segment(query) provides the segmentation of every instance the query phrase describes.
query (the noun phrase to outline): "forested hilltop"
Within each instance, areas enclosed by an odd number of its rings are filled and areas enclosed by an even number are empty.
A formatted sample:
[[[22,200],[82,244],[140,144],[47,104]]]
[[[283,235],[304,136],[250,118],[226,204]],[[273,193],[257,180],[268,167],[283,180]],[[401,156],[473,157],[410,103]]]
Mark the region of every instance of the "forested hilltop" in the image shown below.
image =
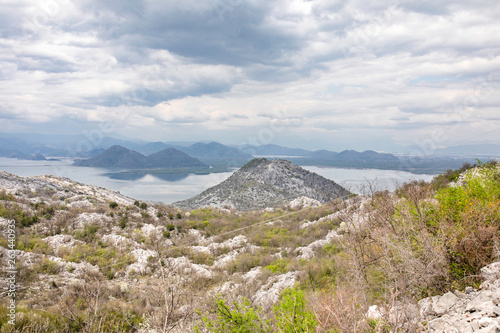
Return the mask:
[[[480,269],[498,259],[500,204],[500,169],[498,164],[491,162],[441,174],[430,183],[416,182],[405,184],[392,193],[378,191],[368,183],[364,194],[321,204],[313,199],[299,198],[280,207],[255,211],[241,211],[218,208],[204,208],[187,211],[164,205],[141,202],[112,191],[52,176],[22,178],[0,171],[0,253],[6,263],[10,248],[7,233],[10,219],[15,221],[17,255],[16,298],[17,313],[15,326],[8,324],[9,295],[2,293],[0,313],[0,332],[374,332],[431,331],[435,320],[424,311],[422,299],[451,292],[460,296],[469,293],[481,284]],[[491,320],[476,327],[484,329],[496,325],[498,316],[494,312],[483,315]],[[7,290],[6,272],[2,271],[2,289]],[[480,312],[479,307],[466,310],[473,317]]]

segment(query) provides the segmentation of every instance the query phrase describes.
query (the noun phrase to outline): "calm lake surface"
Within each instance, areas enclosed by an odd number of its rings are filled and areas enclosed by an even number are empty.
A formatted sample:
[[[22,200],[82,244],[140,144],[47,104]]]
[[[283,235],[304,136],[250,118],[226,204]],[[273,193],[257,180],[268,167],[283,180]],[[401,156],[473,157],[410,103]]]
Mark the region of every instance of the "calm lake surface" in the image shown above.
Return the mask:
[[[110,171],[109,169],[71,166],[73,159],[64,158],[59,161],[27,161],[0,157],[0,170],[9,172],[23,177],[39,175],[55,175],[70,178],[79,182],[111,189],[136,199],[148,201],[170,203],[189,198],[200,193],[204,190],[221,182],[229,177],[233,172],[216,173],[205,175],[186,174],[160,175],[123,174],[116,170]],[[433,175],[419,175],[401,171],[389,170],[328,168],[308,166],[304,168],[330,179],[356,193],[362,193],[364,187],[368,182],[374,183],[379,190],[393,190],[397,183],[403,183],[410,180],[419,179],[428,181],[432,179]]]

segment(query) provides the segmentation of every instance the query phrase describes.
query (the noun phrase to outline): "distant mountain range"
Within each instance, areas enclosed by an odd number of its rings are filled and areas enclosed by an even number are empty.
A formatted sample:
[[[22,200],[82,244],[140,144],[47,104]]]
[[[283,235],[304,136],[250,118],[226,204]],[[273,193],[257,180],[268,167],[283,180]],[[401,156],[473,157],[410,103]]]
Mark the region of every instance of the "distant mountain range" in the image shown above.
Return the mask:
[[[149,168],[191,168],[195,167],[208,168],[208,166],[197,159],[190,156],[174,148],[167,148],[146,157],[142,154],[136,151],[128,149],[119,145],[115,145],[96,156],[92,158],[84,160],[77,160],[73,165],[78,166],[113,168],[140,169]]]
[[[56,147],[40,143],[29,143],[19,138],[12,138],[0,137],[0,156],[5,157],[21,159],[26,160],[44,160],[46,159],[44,155],[51,156],[59,156],[64,155],[65,151]]]
[[[210,166],[219,171],[240,167],[255,157],[283,158],[289,160],[298,165],[314,165],[347,168],[365,168],[399,170],[421,173],[440,173],[447,169],[460,167],[464,162],[474,162],[474,158],[485,159],[500,157],[500,145],[468,145],[438,149],[422,156],[401,155],[397,156],[387,153],[381,153],[370,150],[362,152],[351,150],[346,150],[339,152],[324,150],[311,151],[298,148],[291,148],[270,144],[258,146],[249,145],[229,146],[214,142],[148,142],[123,138],[102,137],[99,133],[89,133],[77,135],[55,135],[23,133],[15,134],[0,133],[0,156],[23,159],[42,160],[49,156],[62,156],[84,158],[95,158],[111,147],[117,145],[143,155],[143,157],[130,153],[120,162],[116,162],[115,167],[142,168],[146,165],[150,165],[150,161],[145,161],[144,157],[154,154],[169,148],[173,148],[190,156]],[[105,165],[109,163],[102,161]]]
[[[22,151],[6,148],[4,148],[0,147],[0,156],[2,157],[15,158],[23,160],[46,160],[46,159],[44,155],[38,153],[34,154],[28,154],[21,152]]]
[[[294,148],[289,148],[276,145],[272,144],[258,146],[248,145],[244,145],[236,146],[240,150],[245,152],[250,155],[255,156],[293,156],[298,157],[307,156],[313,152],[304,149]]]
[[[207,206],[220,207],[229,207],[241,210],[254,210],[281,205],[299,197],[304,196],[317,200],[324,203],[339,197],[345,198],[349,195],[348,191],[333,181],[306,170],[288,161],[279,159],[268,160],[264,158],[252,160],[235,172],[227,179],[221,183],[206,190],[193,198],[175,203],[173,204],[181,208],[193,209]]]
[[[214,142],[208,143],[198,143],[185,147],[178,147],[179,150],[189,155],[197,158],[201,161],[208,164],[215,165],[223,164],[227,167],[239,167],[251,160],[253,156],[239,149]]]

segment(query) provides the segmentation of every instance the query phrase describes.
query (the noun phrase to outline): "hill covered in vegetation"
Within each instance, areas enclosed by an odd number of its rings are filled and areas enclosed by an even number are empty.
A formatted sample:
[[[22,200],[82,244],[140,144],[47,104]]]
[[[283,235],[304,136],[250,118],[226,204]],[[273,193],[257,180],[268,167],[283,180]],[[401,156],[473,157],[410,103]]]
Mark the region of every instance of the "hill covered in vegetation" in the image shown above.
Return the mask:
[[[403,185],[394,192],[378,192],[368,184],[365,195],[331,201],[319,206],[310,207],[306,204],[280,206],[270,210],[244,211],[216,208],[185,210],[159,204],[147,204],[105,189],[51,176],[23,178],[0,172],[0,255],[5,263],[10,253],[7,235],[11,219],[15,221],[16,290],[17,313],[15,327],[8,324],[8,293],[1,295],[0,329],[5,332],[236,332],[244,327],[250,332],[397,332],[440,331],[435,309],[430,313],[422,300],[430,296],[439,304],[457,294],[456,305],[471,295],[494,295],[498,287],[490,286],[479,293],[481,268],[498,259],[500,205],[500,169],[494,162],[473,167],[445,173],[430,183],[414,182]],[[467,304],[463,316],[479,328],[494,327],[498,316]],[[1,278],[3,290],[7,290],[6,271]]]
[[[166,148],[160,151],[147,156],[147,157],[136,151],[128,149],[118,145],[116,145],[107,149],[98,155],[88,159],[75,161],[74,166],[80,166],[110,168],[140,169],[149,168],[179,168],[188,167],[186,168],[199,167],[208,168],[208,166],[197,159],[190,156],[174,148]]]

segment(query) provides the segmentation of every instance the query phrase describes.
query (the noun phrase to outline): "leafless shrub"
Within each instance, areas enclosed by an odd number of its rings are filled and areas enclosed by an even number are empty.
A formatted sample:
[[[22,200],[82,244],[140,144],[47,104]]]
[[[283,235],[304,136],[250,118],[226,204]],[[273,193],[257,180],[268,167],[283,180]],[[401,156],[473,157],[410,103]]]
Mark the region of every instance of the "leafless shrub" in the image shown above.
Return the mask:
[[[364,331],[370,328],[364,320],[364,315],[367,309],[365,298],[361,291],[356,287],[343,285],[337,287],[332,290],[323,290],[315,293],[309,296],[309,305],[314,310],[319,326],[319,332],[331,332],[336,330],[343,333],[355,333]]]

